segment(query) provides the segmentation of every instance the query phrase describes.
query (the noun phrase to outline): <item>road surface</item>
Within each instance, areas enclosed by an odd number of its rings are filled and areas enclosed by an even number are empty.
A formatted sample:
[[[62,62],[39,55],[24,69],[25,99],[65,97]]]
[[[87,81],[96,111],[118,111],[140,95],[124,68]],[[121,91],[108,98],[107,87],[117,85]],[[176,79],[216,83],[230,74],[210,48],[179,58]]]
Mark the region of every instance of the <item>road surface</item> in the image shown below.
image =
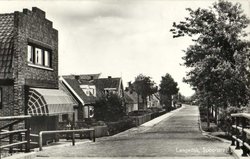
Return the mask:
[[[114,136],[99,139],[94,143],[90,142],[79,145],[67,147],[44,150],[44,151],[38,153],[36,158],[40,159],[45,157],[53,159],[64,158],[70,158],[109,157],[134,157],[138,158],[143,157],[153,158],[151,157],[182,158],[184,157],[195,158],[233,158],[228,152],[229,144],[203,135],[199,129],[199,114],[198,107],[185,105],[180,111],[175,113],[170,117],[162,120],[162,121],[155,125],[140,126]]]

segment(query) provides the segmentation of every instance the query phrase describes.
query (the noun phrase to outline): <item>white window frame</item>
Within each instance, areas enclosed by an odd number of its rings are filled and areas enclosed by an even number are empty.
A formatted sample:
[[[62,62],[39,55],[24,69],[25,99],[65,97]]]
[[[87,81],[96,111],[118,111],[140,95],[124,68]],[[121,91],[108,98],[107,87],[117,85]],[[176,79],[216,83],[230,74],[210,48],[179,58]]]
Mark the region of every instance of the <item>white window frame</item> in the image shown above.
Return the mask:
[[[34,59],[33,46],[29,45],[28,44],[27,55],[27,59],[29,63],[34,63]]]
[[[37,68],[45,69],[53,71],[52,64],[52,52],[48,49],[41,47],[38,46],[34,44],[30,44],[30,42],[27,46],[27,56],[28,66],[29,66]]]
[[[49,51],[45,50],[44,51],[44,66],[49,67],[51,67],[51,53]]]

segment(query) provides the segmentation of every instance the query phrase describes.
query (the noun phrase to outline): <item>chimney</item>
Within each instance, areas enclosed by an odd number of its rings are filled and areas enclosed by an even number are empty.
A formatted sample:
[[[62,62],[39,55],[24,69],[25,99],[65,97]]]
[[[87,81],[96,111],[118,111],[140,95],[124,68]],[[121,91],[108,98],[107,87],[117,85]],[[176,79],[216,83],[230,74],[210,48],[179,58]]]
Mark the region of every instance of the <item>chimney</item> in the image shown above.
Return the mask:
[[[109,76],[108,75],[108,79],[111,79],[113,77]]]
[[[79,75],[75,75],[75,79],[78,80],[80,79],[80,76]]]
[[[129,87],[133,84],[130,82],[132,81],[128,82],[128,87]]]

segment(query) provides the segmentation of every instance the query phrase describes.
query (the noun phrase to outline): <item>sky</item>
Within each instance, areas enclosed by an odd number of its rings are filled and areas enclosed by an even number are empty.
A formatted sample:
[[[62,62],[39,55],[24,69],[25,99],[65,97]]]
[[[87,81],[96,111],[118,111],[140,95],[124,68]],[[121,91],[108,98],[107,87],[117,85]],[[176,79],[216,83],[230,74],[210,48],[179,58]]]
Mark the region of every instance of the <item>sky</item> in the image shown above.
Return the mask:
[[[46,0],[42,1],[34,0],[27,1],[2,0],[0,3],[0,13],[10,13],[16,11],[20,11],[24,8],[38,7],[46,12],[46,18],[53,22],[53,27],[59,31],[59,75],[100,73],[103,78],[108,76],[117,77],[122,77],[125,87],[129,81],[134,81],[135,77],[140,74],[152,77],[152,80],[159,86],[161,77],[168,73],[175,79],[180,89],[180,93],[186,96],[191,96],[194,92],[189,85],[182,81],[189,69],[182,65],[183,63],[182,57],[185,55],[183,51],[192,43],[191,39],[186,37],[178,38],[173,39],[171,32],[169,31],[172,27],[173,22],[179,22],[189,15],[185,8],[191,8],[196,9],[199,7],[206,8],[216,1],[208,0],[112,0],[82,0],[66,1],[58,0],[50,1]],[[249,18],[250,16],[250,1],[246,0],[241,0],[242,7]]]

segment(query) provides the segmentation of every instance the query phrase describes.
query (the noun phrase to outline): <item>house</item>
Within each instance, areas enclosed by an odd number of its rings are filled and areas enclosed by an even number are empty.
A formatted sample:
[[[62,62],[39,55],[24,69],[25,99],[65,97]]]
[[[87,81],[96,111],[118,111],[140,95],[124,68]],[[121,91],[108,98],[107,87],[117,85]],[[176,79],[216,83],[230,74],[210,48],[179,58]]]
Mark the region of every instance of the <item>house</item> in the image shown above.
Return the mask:
[[[126,96],[124,97],[129,96],[133,101],[133,107],[132,104],[132,100],[130,103],[128,100],[127,102],[125,97],[125,102],[128,106],[129,107],[131,107],[131,109],[128,108],[128,110],[135,111],[141,109],[139,110],[143,110],[144,108],[142,97],[136,93],[131,82],[128,82],[128,87],[126,87],[125,92]]]
[[[78,102],[77,106],[75,110],[76,117],[76,121],[85,121],[85,120],[93,117],[94,115],[94,105],[97,98],[98,90],[97,92],[96,86],[90,81],[94,79],[96,79],[90,76],[76,75],[69,75],[67,76],[62,76],[60,79],[61,82],[63,86],[63,88],[66,88],[65,91],[70,93],[73,98]]]
[[[147,108],[162,108],[161,104],[160,103],[160,97],[158,93],[155,93],[147,97]]]
[[[136,92],[125,90],[124,95],[126,107],[126,113],[127,113],[138,110],[138,98]]]
[[[62,80],[59,80],[59,90],[61,90],[67,94],[69,96],[73,103],[74,107],[73,106],[74,110],[74,114],[60,114],[59,117],[59,123],[64,122],[65,122],[67,125],[69,121],[78,121],[78,108],[79,104],[72,94],[71,93],[63,83]],[[65,126],[64,124],[63,126]]]
[[[30,126],[31,124],[31,133],[37,133],[43,130],[53,130],[57,129],[58,119],[58,114],[70,114],[74,113],[73,108],[74,104],[70,97],[64,92],[58,89],[58,31],[53,28],[53,23],[45,18],[45,12],[33,6],[32,10],[25,9],[21,12],[16,12],[8,14],[0,14],[0,95],[0,116],[10,116],[31,115]]]
[[[124,98],[124,91],[123,87],[122,78],[113,78],[110,76],[107,77],[109,78],[101,78],[95,79],[94,78],[93,83],[96,87],[101,93],[100,95],[99,93],[99,97],[103,95],[113,94],[117,94],[119,97]]]

